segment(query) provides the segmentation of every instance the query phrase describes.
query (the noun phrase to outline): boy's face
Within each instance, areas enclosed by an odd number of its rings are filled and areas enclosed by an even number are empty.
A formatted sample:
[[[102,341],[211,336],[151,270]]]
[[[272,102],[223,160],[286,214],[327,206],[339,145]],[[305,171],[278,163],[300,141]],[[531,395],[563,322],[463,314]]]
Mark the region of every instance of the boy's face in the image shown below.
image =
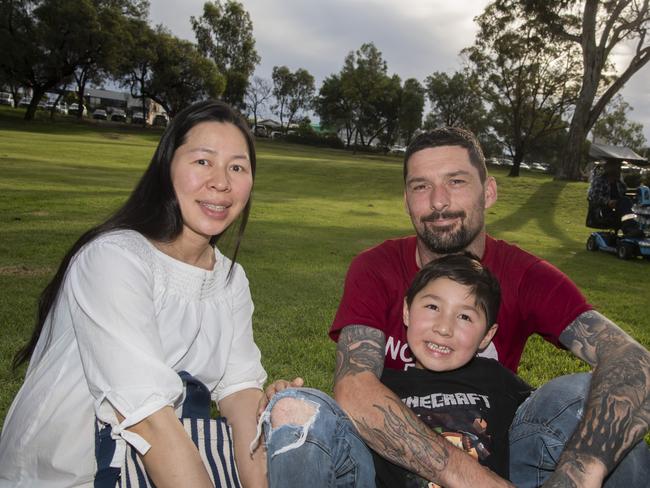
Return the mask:
[[[404,301],[403,317],[407,330],[408,344],[416,360],[417,367],[439,372],[454,370],[468,363],[475,355],[478,350],[487,347],[497,329],[496,323],[488,329],[484,312],[478,306],[470,288],[447,278],[438,278],[428,283],[414,298],[409,308]]]

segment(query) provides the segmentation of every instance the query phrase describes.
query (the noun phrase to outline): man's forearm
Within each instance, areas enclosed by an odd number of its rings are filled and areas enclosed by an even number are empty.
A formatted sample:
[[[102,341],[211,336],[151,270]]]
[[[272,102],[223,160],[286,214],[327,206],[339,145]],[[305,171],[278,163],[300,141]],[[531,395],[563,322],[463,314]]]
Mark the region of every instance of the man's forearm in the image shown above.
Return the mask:
[[[376,388],[372,392],[367,383],[372,384],[372,377],[363,382],[363,375],[360,382],[351,382],[346,386],[339,385],[335,390],[337,400],[352,419],[360,434],[368,445],[383,457],[426,479],[450,488],[455,487],[504,487],[512,485],[481,465],[468,455],[455,447],[445,439],[430,429],[389,390],[379,383],[379,387],[386,391],[380,391]],[[354,401],[345,400],[353,392]],[[348,395],[343,391],[350,388]]]
[[[561,483],[560,479],[571,479],[580,487],[589,485],[600,472],[603,478],[632,447],[642,440],[650,427],[650,354],[608,319],[596,312],[586,312],[570,325],[560,337],[561,341],[576,354],[594,367],[589,395],[586,401],[584,415],[572,438],[568,441],[555,473],[547,486],[571,486]]]

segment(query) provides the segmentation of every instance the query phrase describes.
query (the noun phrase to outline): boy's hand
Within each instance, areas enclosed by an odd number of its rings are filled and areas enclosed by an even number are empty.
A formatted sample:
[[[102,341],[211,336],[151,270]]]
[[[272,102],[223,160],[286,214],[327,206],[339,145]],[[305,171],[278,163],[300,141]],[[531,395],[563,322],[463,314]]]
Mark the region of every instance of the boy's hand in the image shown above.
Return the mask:
[[[261,398],[258,406],[257,415],[258,418],[263,413],[272,397],[279,392],[288,388],[293,388],[302,387],[304,383],[303,379],[299,377],[295,377],[291,382],[281,379],[275,381],[265,388],[264,394]]]

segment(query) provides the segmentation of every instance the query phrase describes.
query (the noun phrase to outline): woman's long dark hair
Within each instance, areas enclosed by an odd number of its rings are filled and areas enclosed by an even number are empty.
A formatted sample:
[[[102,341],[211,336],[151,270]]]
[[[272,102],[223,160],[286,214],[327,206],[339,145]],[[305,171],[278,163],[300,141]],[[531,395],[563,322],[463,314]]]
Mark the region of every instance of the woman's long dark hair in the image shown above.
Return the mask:
[[[45,321],[53,307],[63,283],[67,270],[72,259],[83,246],[104,233],[114,230],[127,229],[137,231],[152,241],[170,242],[181,234],[183,227],[183,220],[171,179],[171,164],[175,150],[185,142],[187,133],[195,126],[203,122],[221,122],[233,124],[240,130],[247,143],[253,179],[255,175],[256,163],[254,141],[246,121],[225,103],[217,101],[205,101],[191,105],[177,114],[164,132],[148,167],[135,188],[123,206],[104,222],[85,232],[66,253],[55,275],[39,296],[36,324],[29,342],[15,354],[12,365],[14,370],[30,358],[43,331]],[[240,217],[232,259],[234,265],[250,212],[251,200],[250,197]],[[214,246],[221,235],[215,235],[210,240],[210,244]]]

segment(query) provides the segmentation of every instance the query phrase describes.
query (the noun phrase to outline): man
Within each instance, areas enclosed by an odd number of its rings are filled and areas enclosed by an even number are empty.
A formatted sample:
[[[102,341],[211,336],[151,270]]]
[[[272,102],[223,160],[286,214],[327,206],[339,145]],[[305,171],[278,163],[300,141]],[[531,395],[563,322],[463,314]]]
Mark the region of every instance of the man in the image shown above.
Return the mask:
[[[624,459],[615,473],[647,472],[650,458],[642,440],[650,425],[650,354],[608,319],[592,310],[573,283],[550,264],[486,234],[483,213],[497,201],[496,180],[488,176],[482,152],[474,135],[461,129],[446,128],[419,135],[407,149],[404,160],[405,204],[417,236],[386,242],[357,256],[349,268],[343,297],[329,335],[338,340],[334,396],[364,441],[383,457],[443,486],[511,486],[430,430],[379,381],[384,367],[401,368],[410,363],[401,316],[402,298],[417,269],[440,255],[468,251],[480,257],[483,264],[498,277],[502,287],[502,306],[497,320],[501,329],[485,352],[515,372],[527,338],[535,332],[558,346],[567,348],[594,368],[592,375],[571,376],[544,386],[519,408],[511,436],[522,445],[511,447],[511,454],[524,459],[512,464],[511,477],[517,486],[601,486],[608,474]],[[283,402],[283,411],[271,409],[272,428],[266,430],[273,473],[273,454],[287,451],[298,445],[279,447],[268,436],[288,424],[302,424],[301,439],[303,443],[311,424],[323,415],[320,407],[275,397],[276,406]],[[562,456],[537,466],[540,454]],[[638,482],[624,473],[619,479],[629,487]],[[552,433],[529,429],[534,425]],[[584,410],[576,429],[577,416]]]
[[[592,180],[588,192],[589,212],[597,215],[595,224],[602,225],[610,225],[617,229],[621,229],[624,235],[631,237],[643,237],[643,233],[634,219],[632,212],[632,200],[625,195],[627,188],[621,177],[621,161],[607,160],[604,165],[601,172],[596,174]]]

